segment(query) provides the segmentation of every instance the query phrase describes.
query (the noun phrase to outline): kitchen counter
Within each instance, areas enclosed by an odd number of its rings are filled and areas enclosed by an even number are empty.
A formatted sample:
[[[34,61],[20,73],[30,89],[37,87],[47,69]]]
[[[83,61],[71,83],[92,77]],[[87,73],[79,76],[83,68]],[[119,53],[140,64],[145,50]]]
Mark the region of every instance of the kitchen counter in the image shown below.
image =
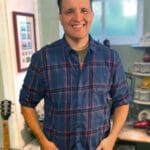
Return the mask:
[[[24,150],[40,150],[40,146],[37,140],[35,139],[33,140],[22,149]]]
[[[131,125],[125,125],[121,131],[118,138],[120,140],[132,142],[139,142],[150,143],[150,136],[146,133],[146,129],[133,128]]]

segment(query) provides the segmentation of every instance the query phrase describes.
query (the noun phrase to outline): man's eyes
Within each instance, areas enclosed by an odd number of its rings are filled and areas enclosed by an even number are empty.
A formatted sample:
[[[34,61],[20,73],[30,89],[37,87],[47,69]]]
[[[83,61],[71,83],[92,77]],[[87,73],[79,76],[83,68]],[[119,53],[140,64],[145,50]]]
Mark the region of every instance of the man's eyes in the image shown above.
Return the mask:
[[[75,13],[75,10],[71,9],[69,9],[64,12],[64,13],[68,15]],[[80,10],[80,12],[85,14],[89,12],[89,10],[85,8],[84,8]]]
[[[89,11],[89,10],[84,8],[80,10],[82,11],[80,12],[84,13],[88,13]]]
[[[74,11],[71,9],[67,10],[63,13],[68,14],[72,14]]]

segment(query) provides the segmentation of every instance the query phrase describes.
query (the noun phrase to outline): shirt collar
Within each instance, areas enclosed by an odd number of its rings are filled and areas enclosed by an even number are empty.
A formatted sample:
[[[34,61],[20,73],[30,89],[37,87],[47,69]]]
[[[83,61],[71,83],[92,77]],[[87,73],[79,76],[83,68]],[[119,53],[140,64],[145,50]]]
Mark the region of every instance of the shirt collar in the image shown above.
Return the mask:
[[[94,52],[96,49],[96,45],[95,41],[89,33],[89,40],[88,51],[90,52]],[[62,44],[63,48],[66,53],[71,53],[69,52],[73,51],[69,44],[68,43],[65,38],[65,36],[63,36],[62,40]]]

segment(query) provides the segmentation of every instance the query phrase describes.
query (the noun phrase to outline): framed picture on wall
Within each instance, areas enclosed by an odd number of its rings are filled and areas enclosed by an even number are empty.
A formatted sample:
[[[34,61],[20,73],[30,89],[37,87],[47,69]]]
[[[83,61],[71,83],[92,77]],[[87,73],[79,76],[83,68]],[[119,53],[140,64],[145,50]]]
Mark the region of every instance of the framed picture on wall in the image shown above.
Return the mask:
[[[14,32],[15,40],[16,52],[17,64],[18,72],[26,71],[30,63],[32,54],[35,52],[36,48],[36,38],[35,23],[35,19],[34,14],[18,12],[13,12],[13,18]]]

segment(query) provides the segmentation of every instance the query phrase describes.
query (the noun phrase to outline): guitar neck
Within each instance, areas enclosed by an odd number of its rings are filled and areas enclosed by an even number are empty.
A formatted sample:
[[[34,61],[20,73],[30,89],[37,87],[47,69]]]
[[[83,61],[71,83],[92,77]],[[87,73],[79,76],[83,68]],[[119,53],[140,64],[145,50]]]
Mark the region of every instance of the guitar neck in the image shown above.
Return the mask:
[[[10,142],[9,135],[8,124],[8,120],[3,120],[3,142],[4,150],[10,150]]]

